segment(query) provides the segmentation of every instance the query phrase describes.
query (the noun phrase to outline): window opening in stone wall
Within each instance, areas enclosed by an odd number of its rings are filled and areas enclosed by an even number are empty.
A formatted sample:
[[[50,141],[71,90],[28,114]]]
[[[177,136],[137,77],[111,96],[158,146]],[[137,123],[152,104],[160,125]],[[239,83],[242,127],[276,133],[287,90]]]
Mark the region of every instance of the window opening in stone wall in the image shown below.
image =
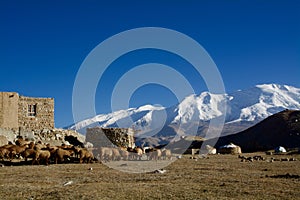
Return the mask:
[[[36,115],[36,109],[37,105],[35,104],[31,105],[28,105],[28,116],[33,117],[37,116]]]

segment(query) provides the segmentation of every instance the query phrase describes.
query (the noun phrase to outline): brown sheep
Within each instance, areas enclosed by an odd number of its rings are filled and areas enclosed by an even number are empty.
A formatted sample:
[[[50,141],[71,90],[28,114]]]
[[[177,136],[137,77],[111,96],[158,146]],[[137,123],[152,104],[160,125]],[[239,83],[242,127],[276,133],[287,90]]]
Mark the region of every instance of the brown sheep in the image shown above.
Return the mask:
[[[47,145],[47,150],[49,151],[51,155],[50,158],[51,159],[54,161],[56,156],[56,150],[59,148],[56,146],[50,146],[50,144]]]
[[[21,153],[23,154],[21,154],[23,158],[25,158],[26,163],[27,161],[27,159],[30,158],[34,159],[34,158],[36,151],[34,148],[35,148],[35,146],[34,142],[30,142],[28,146],[29,146],[26,150]]]
[[[100,160],[103,161],[108,161],[112,160],[113,156],[113,153],[112,148],[106,147],[100,147]]]
[[[55,163],[57,164],[59,162],[66,162],[68,158],[69,159],[74,153],[74,151],[70,150],[66,150],[59,148],[55,151],[54,159],[55,157]]]
[[[44,160],[46,165],[49,165],[49,161],[50,155],[51,157],[50,151],[46,150],[37,150],[35,154],[34,158],[32,162],[32,166],[34,163],[38,163],[36,164],[40,165],[40,161],[43,160]]]
[[[46,149],[47,147],[47,145],[43,144],[40,140],[37,144],[36,143],[34,147],[35,149],[36,150]]]
[[[34,149],[35,145],[35,143],[34,142],[30,142],[28,146],[29,149]]]
[[[9,149],[4,146],[1,146],[0,149],[0,157],[2,160],[3,162],[5,157],[6,159],[9,158],[9,153],[10,153]]]
[[[22,152],[24,152],[28,147],[28,145],[20,146],[16,145],[12,145],[12,146],[8,148],[8,149],[10,153],[9,152],[10,162],[15,156],[19,155],[18,156],[22,154]]]
[[[149,147],[143,147],[143,151],[145,151],[142,153],[145,153],[147,158],[145,159],[150,160],[150,157],[149,157],[152,151],[153,153],[154,149],[155,148]]]
[[[128,153],[127,148],[123,147],[120,147],[119,150],[120,154],[123,159],[124,160],[128,160],[129,158],[129,151]]]
[[[135,152],[136,156],[135,156],[137,160],[141,160],[143,153],[144,152],[142,148],[140,147],[136,147],[134,148]]]
[[[22,157],[26,159],[25,160],[27,163],[27,159],[30,158],[34,159],[36,152],[36,150],[30,148],[26,149],[23,153],[22,151]]]
[[[149,160],[160,160],[162,155],[162,151],[159,149],[155,149],[155,150],[149,153]]]
[[[137,156],[136,157],[137,153],[136,155],[136,149],[131,147],[127,147],[127,151],[129,152],[129,159],[131,160],[135,160]]]
[[[16,145],[20,146],[29,145],[30,143],[31,142],[26,139],[25,140],[21,137],[19,137],[15,142]]]
[[[79,160],[80,163],[85,163],[83,162],[90,163],[94,158],[94,156],[92,152],[84,148],[83,148],[79,150],[80,159]]]
[[[76,159],[80,158],[80,154],[79,153],[82,148],[81,148],[77,146],[73,146],[72,149],[74,152],[75,157]]]
[[[73,145],[69,145],[63,144],[59,147],[64,149],[68,150],[66,149],[71,149],[75,147]]]
[[[112,160],[116,160],[114,161],[118,160],[116,161],[121,160],[121,156],[120,152],[118,148],[112,148]]]
[[[169,149],[164,149],[162,152],[162,157],[164,160],[168,160],[166,159],[171,160],[172,154],[171,155],[171,150]]]

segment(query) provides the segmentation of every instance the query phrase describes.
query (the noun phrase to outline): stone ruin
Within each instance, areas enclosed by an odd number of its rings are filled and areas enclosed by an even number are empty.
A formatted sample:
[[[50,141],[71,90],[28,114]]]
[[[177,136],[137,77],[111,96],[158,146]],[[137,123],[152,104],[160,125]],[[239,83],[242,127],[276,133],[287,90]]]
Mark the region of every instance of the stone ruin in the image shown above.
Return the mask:
[[[21,131],[17,131],[6,129],[1,129],[0,127],[0,146],[7,144],[9,142],[14,142],[19,136],[30,141],[41,141],[44,143],[48,143],[52,145],[56,145],[67,144],[69,143],[75,145],[83,145],[85,141],[85,136],[84,136],[77,132],[73,130],[60,129],[56,128],[50,129],[46,129],[31,131],[24,131],[26,130]]]
[[[108,128],[98,127],[95,127],[91,128],[87,128],[86,133],[86,142],[88,142],[92,143],[95,148],[104,147],[111,147],[116,146],[121,147],[133,147],[135,146],[134,135],[135,131],[131,128]]]

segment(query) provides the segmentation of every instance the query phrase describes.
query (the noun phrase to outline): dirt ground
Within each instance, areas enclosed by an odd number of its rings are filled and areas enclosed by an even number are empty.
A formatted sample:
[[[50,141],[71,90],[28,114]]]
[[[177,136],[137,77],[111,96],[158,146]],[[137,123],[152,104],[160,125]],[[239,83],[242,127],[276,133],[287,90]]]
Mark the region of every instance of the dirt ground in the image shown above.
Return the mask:
[[[135,161],[121,161],[110,163],[115,169],[99,163],[87,164],[54,164],[47,166],[43,165],[37,166],[5,166],[0,168],[0,199],[80,199],[198,199],[300,199],[300,192],[299,188],[300,184],[300,155],[266,155],[262,153],[257,154],[242,154],[248,156],[260,155],[268,159],[294,158],[298,161],[278,161],[270,162],[264,161],[242,162],[237,155],[212,155],[207,158],[190,159],[187,155],[167,166],[163,168],[166,173],[128,173],[116,170],[119,167],[127,167],[132,170],[142,162],[142,165],[149,166],[154,165],[159,166],[159,162],[167,162],[165,161],[143,161],[139,162]]]

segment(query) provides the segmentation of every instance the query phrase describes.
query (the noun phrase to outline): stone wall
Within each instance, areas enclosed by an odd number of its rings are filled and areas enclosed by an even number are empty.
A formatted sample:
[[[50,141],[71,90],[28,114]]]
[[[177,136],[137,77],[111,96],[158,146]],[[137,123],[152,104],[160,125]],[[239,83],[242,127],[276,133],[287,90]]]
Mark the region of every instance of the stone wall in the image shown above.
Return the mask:
[[[18,106],[19,107],[18,112],[18,119],[19,127],[24,130],[27,131],[34,131],[46,129],[53,129],[54,127],[54,99],[52,98],[36,98],[20,96]],[[29,116],[28,113],[28,105],[35,105],[36,107],[36,115],[34,116]]]
[[[78,140],[79,142],[84,143],[85,141],[85,136],[73,130],[59,129],[56,128],[52,129],[46,129],[35,131],[23,131],[19,132],[19,131],[16,132],[11,130],[3,129],[0,128],[0,142],[1,146],[5,144],[9,141],[14,143],[18,136],[22,136],[25,139],[36,142],[41,141],[44,143],[48,143],[52,145],[56,145],[67,144],[66,136],[72,136]]]
[[[134,137],[134,130],[130,128],[109,128],[96,127],[92,128],[87,128],[86,135],[86,142],[89,142],[93,144],[95,148],[104,147],[120,146],[127,147],[133,147],[135,146]]]
[[[0,128],[8,129],[12,129],[17,130],[19,126],[18,121],[18,104],[19,96],[17,93],[13,92],[0,92]]]

